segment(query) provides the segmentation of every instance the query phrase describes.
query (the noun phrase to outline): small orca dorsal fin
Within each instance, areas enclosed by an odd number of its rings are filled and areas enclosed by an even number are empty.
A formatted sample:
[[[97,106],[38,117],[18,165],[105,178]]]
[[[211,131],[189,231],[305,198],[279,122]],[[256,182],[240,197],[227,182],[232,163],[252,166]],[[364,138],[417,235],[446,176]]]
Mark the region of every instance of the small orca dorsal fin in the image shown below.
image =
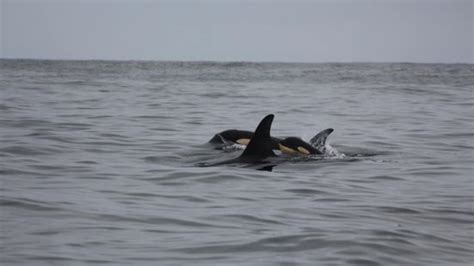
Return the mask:
[[[334,130],[333,128],[328,128],[324,130],[323,130],[314,136],[310,141],[311,146],[323,153],[324,153],[325,147],[325,145],[327,138]]]
[[[256,160],[264,159],[271,156],[275,156],[272,149],[273,147],[272,140],[270,136],[270,132],[272,123],[274,118],[274,114],[269,114],[261,120],[254,133],[254,134],[246,148],[242,154],[239,158],[245,160],[245,159]]]

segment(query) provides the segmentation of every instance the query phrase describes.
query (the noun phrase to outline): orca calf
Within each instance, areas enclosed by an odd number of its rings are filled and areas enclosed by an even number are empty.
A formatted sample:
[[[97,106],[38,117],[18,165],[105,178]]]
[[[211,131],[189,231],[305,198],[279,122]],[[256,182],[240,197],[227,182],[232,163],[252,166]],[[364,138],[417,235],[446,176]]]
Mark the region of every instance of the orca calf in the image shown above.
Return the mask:
[[[297,153],[306,155],[315,154],[323,155],[326,151],[326,143],[327,137],[335,130],[331,128],[323,130],[313,137],[310,141],[310,143],[306,142],[300,138],[294,137],[288,137],[284,139],[279,143],[279,147],[282,152],[289,154],[297,154]]]

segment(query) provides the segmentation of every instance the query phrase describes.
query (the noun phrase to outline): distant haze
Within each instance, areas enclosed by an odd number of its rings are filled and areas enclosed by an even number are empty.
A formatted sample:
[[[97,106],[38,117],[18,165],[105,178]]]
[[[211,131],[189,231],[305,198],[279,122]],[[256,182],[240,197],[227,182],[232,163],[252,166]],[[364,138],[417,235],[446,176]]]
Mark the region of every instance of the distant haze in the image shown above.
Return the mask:
[[[473,51],[474,41],[474,5],[472,0],[427,0],[295,1],[216,1],[155,1],[29,0],[0,0],[1,22],[0,58],[83,59],[143,60],[191,60],[309,62],[419,62],[474,63]]]

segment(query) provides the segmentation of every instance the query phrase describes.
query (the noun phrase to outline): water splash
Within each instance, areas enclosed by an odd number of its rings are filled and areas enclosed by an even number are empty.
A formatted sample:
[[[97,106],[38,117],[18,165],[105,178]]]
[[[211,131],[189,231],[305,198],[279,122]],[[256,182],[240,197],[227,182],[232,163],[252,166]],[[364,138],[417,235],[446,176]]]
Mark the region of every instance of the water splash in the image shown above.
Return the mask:
[[[234,143],[235,144],[226,145],[222,146],[222,150],[226,151],[230,151],[243,150],[246,148],[246,145]]]
[[[332,159],[342,159],[346,157],[346,155],[345,154],[338,151],[337,149],[330,145],[330,143],[326,143],[324,147],[324,154],[325,158]]]

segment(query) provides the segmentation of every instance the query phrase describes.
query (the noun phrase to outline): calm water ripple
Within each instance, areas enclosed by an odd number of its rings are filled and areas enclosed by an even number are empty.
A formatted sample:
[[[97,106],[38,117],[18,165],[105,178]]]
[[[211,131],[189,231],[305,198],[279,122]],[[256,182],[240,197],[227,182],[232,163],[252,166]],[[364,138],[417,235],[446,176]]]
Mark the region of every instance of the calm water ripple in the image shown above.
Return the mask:
[[[2,265],[395,265],[471,265],[474,261],[474,211],[473,142],[474,66],[462,64],[310,64],[184,62],[140,62],[0,60],[0,261]],[[216,150],[205,143],[217,132],[232,128],[253,130],[262,117],[269,113],[275,114],[272,132],[275,136],[298,136],[308,140],[321,129],[332,127],[336,131],[328,138],[331,145],[346,156],[321,158],[289,158],[276,165],[271,173],[250,167],[226,166],[199,168],[196,163],[235,158],[241,150]]]

